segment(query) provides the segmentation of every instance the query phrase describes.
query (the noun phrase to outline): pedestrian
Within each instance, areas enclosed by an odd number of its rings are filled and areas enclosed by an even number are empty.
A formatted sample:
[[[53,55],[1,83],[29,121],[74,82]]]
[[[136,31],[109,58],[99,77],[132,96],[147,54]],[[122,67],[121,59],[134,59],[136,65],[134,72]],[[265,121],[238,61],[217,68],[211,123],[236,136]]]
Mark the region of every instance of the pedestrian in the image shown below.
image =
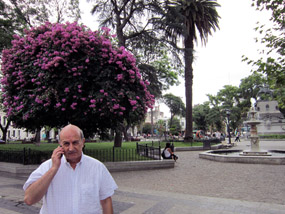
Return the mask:
[[[117,187],[116,183],[107,169],[101,162],[91,157],[84,155],[82,151],[85,141],[83,133],[79,127],[72,125],[66,125],[59,134],[59,146],[54,150],[50,159],[40,165],[29,177],[23,187],[25,191],[24,202],[29,205],[33,205],[43,199],[43,204],[40,211],[40,214],[92,214],[102,213],[113,214],[112,198],[111,197]]]
[[[237,132],[235,140],[235,142],[240,142],[240,132]]]
[[[174,150],[173,146],[170,145],[170,143],[166,143],[166,145],[162,153],[163,160],[164,159],[174,159],[176,161],[178,158],[178,156],[174,154],[174,153],[173,149]]]

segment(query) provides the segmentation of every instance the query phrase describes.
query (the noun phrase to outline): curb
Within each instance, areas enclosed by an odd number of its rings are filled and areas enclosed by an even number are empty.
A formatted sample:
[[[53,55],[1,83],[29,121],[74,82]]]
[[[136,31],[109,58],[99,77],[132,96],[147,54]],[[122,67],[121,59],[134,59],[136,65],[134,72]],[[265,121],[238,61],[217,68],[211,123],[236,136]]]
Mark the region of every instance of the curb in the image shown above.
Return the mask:
[[[103,163],[107,168],[110,172],[135,171],[138,170],[148,170],[161,169],[165,169],[174,168],[175,164],[175,160],[155,160],[153,161],[141,161],[119,162],[107,162]],[[30,175],[39,165],[24,165],[16,163],[0,162],[0,172],[6,172],[16,174]]]
[[[216,145],[210,146],[210,148],[204,148],[203,146],[189,147],[176,147],[175,146],[174,151],[178,152],[179,151],[196,151],[211,150],[219,149],[223,148],[223,144],[220,144]]]

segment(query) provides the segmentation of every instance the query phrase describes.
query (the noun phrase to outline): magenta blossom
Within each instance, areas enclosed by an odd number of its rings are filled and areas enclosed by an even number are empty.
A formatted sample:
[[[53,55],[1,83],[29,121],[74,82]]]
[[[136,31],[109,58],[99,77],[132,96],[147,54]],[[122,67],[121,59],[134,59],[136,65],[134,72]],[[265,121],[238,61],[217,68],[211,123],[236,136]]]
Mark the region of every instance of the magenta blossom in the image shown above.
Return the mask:
[[[2,76],[1,80],[3,107],[8,116],[20,127],[26,127],[32,130],[38,127],[48,126],[52,127],[59,126],[72,122],[79,124],[83,122],[92,124],[92,130],[115,128],[127,119],[134,124],[144,119],[146,112],[154,104],[154,98],[149,92],[147,87],[149,83],[144,81],[136,64],[134,56],[123,47],[117,47],[112,44],[114,40],[108,28],[103,28],[103,30],[93,31],[82,25],[75,23],[45,23],[44,25],[26,30],[24,36],[15,36],[11,48],[3,51],[1,68]]]

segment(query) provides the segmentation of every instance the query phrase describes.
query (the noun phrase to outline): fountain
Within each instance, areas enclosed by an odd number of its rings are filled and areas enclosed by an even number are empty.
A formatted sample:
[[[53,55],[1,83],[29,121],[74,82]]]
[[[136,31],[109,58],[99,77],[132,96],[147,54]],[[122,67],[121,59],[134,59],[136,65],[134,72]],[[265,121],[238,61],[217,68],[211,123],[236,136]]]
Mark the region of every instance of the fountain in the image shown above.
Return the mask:
[[[222,150],[212,150],[200,153],[198,157],[205,159],[222,162],[250,163],[259,164],[266,164],[285,165],[285,150],[261,150],[259,146],[259,138],[258,134],[257,125],[261,123],[257,118],[257,112],[254,106],[252,106],[250,112],[249,111],[250,119],[246,123],[250,125],[251,129],[250,134],[250,150],[236,150],[232,149],[228,150],[220,149]]]
[[[246,122],[249,126],[250,124],[250,134],[251,150],[246,150],[240,153],[240,155],[249,156],[271,156],[271,153],[267,152],[269,151],[264,151],[260,150],[259,143],[259,137],[257,133],[257,125],[261,123],[261,121],[257,120],[257,112],[255,109],[255,107],[252,107],[249,113],[250,117],[250,120]]]

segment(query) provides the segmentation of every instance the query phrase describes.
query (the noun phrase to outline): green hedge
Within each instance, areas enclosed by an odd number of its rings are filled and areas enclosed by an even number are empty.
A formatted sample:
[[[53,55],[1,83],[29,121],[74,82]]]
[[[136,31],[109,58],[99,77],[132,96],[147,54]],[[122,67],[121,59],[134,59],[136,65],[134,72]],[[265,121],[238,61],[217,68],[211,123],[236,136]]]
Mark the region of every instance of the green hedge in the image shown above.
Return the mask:
[[[285,135],[272,134],[268,134],[266,135],[259,135],[260,138],[265,139],[285,139]]]

